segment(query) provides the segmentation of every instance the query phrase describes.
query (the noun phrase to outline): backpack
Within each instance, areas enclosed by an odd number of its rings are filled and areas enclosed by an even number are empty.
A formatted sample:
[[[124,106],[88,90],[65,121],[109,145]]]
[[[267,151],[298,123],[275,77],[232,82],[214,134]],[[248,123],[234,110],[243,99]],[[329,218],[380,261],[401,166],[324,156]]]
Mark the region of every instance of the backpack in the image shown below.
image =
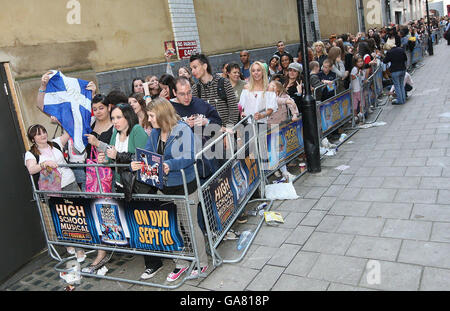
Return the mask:
[[[227,95],[225,90],[224,83],[225,78],[221,77],[220,77],[218,81],[217,88],[217,93],[220,99],[224,101],[227,101]],[[201,88],[200,83],[197,83],[197,97],[200,98],[201,98]]]

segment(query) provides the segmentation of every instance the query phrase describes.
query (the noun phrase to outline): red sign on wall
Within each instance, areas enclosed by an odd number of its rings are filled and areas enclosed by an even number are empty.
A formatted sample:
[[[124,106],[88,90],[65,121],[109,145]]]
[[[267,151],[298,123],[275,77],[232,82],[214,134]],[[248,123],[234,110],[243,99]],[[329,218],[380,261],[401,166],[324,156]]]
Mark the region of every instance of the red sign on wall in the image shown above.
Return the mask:
[[[189,59],[191,55],[196,53],[197,51],[197,41],[193,40],[191,41],[178,41],[176,42],[177,46],[179,59]]]

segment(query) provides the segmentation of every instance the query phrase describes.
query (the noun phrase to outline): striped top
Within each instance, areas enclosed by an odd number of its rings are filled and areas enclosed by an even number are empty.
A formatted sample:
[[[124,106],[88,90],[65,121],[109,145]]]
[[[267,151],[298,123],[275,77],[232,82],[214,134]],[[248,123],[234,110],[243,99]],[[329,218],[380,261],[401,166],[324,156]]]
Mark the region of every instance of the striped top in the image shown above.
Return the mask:
[[[200,98],[207,102],[215,108],[223,122],[223,126],[232,126],[236,125],[239,121],[239,117],[238,102],[233,88],[230,83],[228,79],[224,79],[224,84],[225,92],[227,96],[227,101],[221,100],[218,94],[218,82],[220,77],[217,75],[213,75],[213,79],[205,84],[200,81],[192,86],[192,92],[193,96],[198,97],[198,92],[197,88],[200,87]]]

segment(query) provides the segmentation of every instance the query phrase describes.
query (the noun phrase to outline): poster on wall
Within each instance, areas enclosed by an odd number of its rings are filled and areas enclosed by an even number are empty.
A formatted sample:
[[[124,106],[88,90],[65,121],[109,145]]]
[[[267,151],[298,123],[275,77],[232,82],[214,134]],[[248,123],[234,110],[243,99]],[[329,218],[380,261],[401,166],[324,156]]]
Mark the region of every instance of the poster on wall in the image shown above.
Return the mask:
[[[95,198],[87,199],[76,198],[68,199],[53,197],[48,200],[56,234],[59,241],[68,241],[89,244],[96,244],[154,251],[179,251],[183,249],[184,243],[178,229],[176,207],[174,203],[155,200],[147,201],[133,200],[129,202],[118,199],[99,199]]]
[[[323,133],[327,133],[334,129],[343,121],[347,118],[352,115],[351,106],[351,94],[349,90],[338,97],[325,102],[320,105],[319,110],[321,120],[322,130]]]

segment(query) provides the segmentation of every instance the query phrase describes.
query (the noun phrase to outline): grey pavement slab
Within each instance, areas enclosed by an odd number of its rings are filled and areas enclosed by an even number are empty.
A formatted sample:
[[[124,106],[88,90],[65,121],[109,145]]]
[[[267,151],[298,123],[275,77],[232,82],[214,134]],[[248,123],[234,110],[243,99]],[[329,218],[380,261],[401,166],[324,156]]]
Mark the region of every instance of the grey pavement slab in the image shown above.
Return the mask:
[[[433,225],[430,241],[441,242],[445,242],[450,243],[450,223],[446,223],[436,222]]]
[[[325,254],[321,254],[315,264],[308,276],[308,277],[321,280],[346,284],[351,285],[357,285],[365,268],[367,260],[366,259],[335,255]]]
[[[397,193],[397,189],[391,189],[377,188],[371,189],[363,188],[355,198],[355,200],[361,201],[378,202],[393,202],[394,197]]]
[[[392,218],[393,219],[409,219],[412,211],[413,205],[412,203],[393,203],[373,202],[366,216],[369,217]]]
[[[443,268],[450,269],[450,263],[449,259],[450,253],[450,243],[430,242],[406,240],[403,243],[399,253],[398,262],[408,263],[439,268]]]
[[[329,215],[333,215],[356,216],[365,216],[370,208],[371,202],[346,201],[342,200],[337,200],[329,212]]]
[[[400,249],[401,243],[401,239],[395,239],[375,237],[361,236],[356,236],[351,245],[347,251],[345,255],[348,256],[365,258],[370,259],[374,259],[391,261],[395,261]]]
[[[238,265],[228,264],[224,264],[216,269],[211,273],[200,283],[199,287],[210,290],[221,291],[244,291],[254,278],[259,272],[259,270],[243,267]]]
[[[387,237],[404,239],[419,240],[429,240],[431,233],[432,223],[430,222],[409,220],[393,219],[387,219],[385,225],[381,234],[382,237]]]
[[[313,279],[291,275],[283,274],[271,290],[276,291],[326,291],[327,287],[329,286],[329,282]]]
[[[277,282],[284,270],[284,268],[274,266],[266,265],[264,267],[247,287],[247,290],[254,291],[267,291],[271,290],[275,283]]]
[[[393,291],[416,291],[419,289],[422,267],[414,265],[385,261],[377,261],[376,264],[379,265],[379,280],[372,274],[377,273],[378,268],[374,268],[374,266],[369,264],[359,284],[360,286],[382,290]]]
[[[386,219],[374,218],[362,217],[358,217],[346,216],[342,222],[336,232],[341,233],[361,235],[372,236],[379,236],[382,230],[385,220]]]
[[[411,189],[410,189],[399,189],[395,197],[395,202],[416,203],[436,203],[437,199],[438,191],[436,190]]]
[[[284,243],[281,246],[275,253],[269,261],[268,264],[271,265],[276,266],[287,267],[295,256],[300,251],[301,247],[300,245]]]
[[[424,270],[420,288],[420,290],[425,291],[450,291],[450,270],[446,269],[441,269],[429,267],[425,267]]]
[[[344,255],[354,238],[354,236],[349,234],[334,233],[326,232],[321,232],[315,231],[310,237],[302,249],[303,251],[307,251],[323,253],[332,254],[339,254]]]
[[[314,227],[300,225],[294,230],[292,232],[288,238],[286,239],[286,243],[294,244],[299,245],[304,245],[314,231]]]
[[[327,232],[335,232],[340,225],[344,218],[344,216],[343,216],[326,215],[322,220],[318,227],[317,226],[316,231]]]
[[[433,221],[450,222],[450,205],[430,204],[414,204],[414,206],[411,215],[411,219],[418,220],[429,221]]]
[[[316,262],[320,255],[319,253],[300,251],[296,255],[291,262],[285,271],[286,274],[290,274],[298,276],[306,277]]]

